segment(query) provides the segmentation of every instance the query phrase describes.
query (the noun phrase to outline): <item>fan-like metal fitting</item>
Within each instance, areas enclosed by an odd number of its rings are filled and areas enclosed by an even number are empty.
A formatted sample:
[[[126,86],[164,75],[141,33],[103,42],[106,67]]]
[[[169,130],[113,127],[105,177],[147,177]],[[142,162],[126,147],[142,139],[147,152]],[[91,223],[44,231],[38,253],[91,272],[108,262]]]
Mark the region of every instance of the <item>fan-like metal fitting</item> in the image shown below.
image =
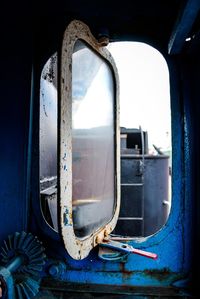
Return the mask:
[[[26,299],[33,298],[37,293],[39,289],[41,274],[45,261],[46,256],[42,244],[35,235],[34,237],[31,233],[22,232],[20,233],[17,232],[13,235],[9,235],[7,240],[3,244],[1,251],[2,263],[6,269],[12,273],[14,283],[16,299]]]

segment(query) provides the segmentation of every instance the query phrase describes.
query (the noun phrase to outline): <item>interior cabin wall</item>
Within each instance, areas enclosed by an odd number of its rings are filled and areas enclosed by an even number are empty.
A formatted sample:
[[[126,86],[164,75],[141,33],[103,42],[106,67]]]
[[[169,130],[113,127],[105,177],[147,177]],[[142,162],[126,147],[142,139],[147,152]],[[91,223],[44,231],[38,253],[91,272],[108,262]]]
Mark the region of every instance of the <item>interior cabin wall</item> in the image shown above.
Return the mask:
[[[183,229],[185,237],[184,243],[185,251],[184,260],[191,263],[191,269],[188,276],[189,280],[188,286],[192,293],[198,294],[198,278],[200,278],[200,273],[199,269],[200,261],[199,253],[200,249],[200,200],[199,202],[200,190],[199,184],[200,176],[199,168],[198,166],[200,162],[199,156],[200,138],[199,140],[200,132],[200,88],[200,54],[199,56],[200,50],[199,37],[197,36],[195,40],[193,40],[184,46],[182,53],[178,54],[171,58],[176,61],[178,80],[178,87],[180,94],[181,110],[180,121],[182,122],[183,138],[181,151],[179,154],[184,161],[182,168],[184,184],[181,187],[185,190],[182,194],[182,200],[183,202],[182,209],[185,215],[185,218],[183,222]]]
[[[200,269],[199,271],[200,259],[199,255],[200,249],[200,199],[200,172],[198,166],[200,162],[199,156],[200,140],[199,136],[200,136],[200,79],[200,54],[199,34],[197,34],[196,39],[190,42],[185,52],[182,57],[181,61],[183,70],[183,82],[185,90],[185,110],[187,114],[191,114],[187,124],[189,129],[186,133],[190,145],[189,150],[185,152],[188,157],[188,164],[192,170],[192,175],[189,182],[188,180],[187,193],[191,198],[190,205],[187,209],[192,209],[192,227],[189,229],[188,227],[188,235],[191,235],[193,240],[192,257],[193,268],[192,274],[193,290],[198,290],[197,286],[200,276]],[[187,181],[187,175],[186,178]]]
[[[29,209],[31,195],[29,177],[31,169],[30,165],[31,149],[36,150],[37,158],[37,143],[33,142],[31,147],[31,112],[35,112],[33,122],[33,133],[37,135],[38,125],[34,123],[38,118],[38,111],[31,110],[32,91],[34,90],[34,110],[37,107],[39,84],[39,75],[46,60],[56,51],[62,36],[63,31],[69,20],[65,18],[59,23],[50,18],[35,23],[35,29],[34,39],[32,35],[32,25],[28,19],[23,18],[19,24],[19,20],[4,24],[6,29],[3,35],[1,62],[1,97],[0,120],[1,139],[0,158],[1,163],[0,172],[1,187],[0,192],[0,244],[8,235],[18,231],[27,230],[27,224],[30,212],[34,226],[34,232],[40,234],[40,225],[35,225],[33,214]],[[181,112],[180,118],[176,116],[176,121],[180,120],[182,133],[173,138],[181,138],[181,144],[178,148],[176,156],[183,161],[177,171],[177,175],[184,174],[183,181],[178,183],[176,192],[180,194],[179,187],[185,189],[180,193],[184,197],[175,196],[175,199],[181,200],[181,205],[176,204],[174,208],[175,216],[171,217],[167,230],[174,226],[178,218],[176,209],[181,207],[180,220],[183,228],[177,230],[172,239],[169,234],[158,253],[163,257],[160,268],[162,272],[166,263],[171,263],[169,269],[175,271],[188,270],[188,258],[192,252],[194,265],[193,277],[199,275],[199,255],[200,225],[199,182],[200,172],[197,166],[200,162],[199,156],[200,140],[200,103],[199,98],[200,66],[199,45],[197,50],[185,53],[180,57],[174,58],[178,66],[177,71],[176,82],[174,89],[180,88],[180,94],[176,91],[178,97],[177,101]],[[129,264],[112,265],[103,263],[98,261],[95,265],[88,260],[78,263],[68,259],[68,273],[62,278],[76,282],[78,273],[83,282],[86,277],[90,283],[98,278],[100,282],[121,283],[135,283],[135,264],[139,263],[138,272],[145,271],[147,265],[156,276],[158,273],[155,265],[152,266],[152,262],[138,263],[139,258],[133,256],[129,258]],[[176,266],[177,261],[171,259],[171,255],[176,251],[180,243],[182,247],[179,252],[182,260],[186,259],[185,264]],[[154,243],[146,242],[146,248],[156,250],[157,246],[166,235],[156,237]],[[154,283],[154,278],[143,279],[139,277],[139,282],[148,283]],[[101,278],[100,270],[105,272],[105,277]],[[193,247],[191,250],[191,235],[193,235]],[[170,282],[171,273],[165,273]],[[96,251],[89,256],[96,257]],[[52,247],[56,247],[55,242],[51,242]],[[125,267],[123,275],[119,274]],[[36,166],[35,175],[39,171]],[[39,182],[37,175],[34,180]],[[174,104],[176,95],[174,94]],[[170,247],[172,242],[174,246]],[[112,278],[115,273],[116,277]],[[32,72],[34,80],[32,80]]]
[[[159,256],[159,263],[155,263],[151,261],[143,260],[136,256],[130,256],[126,264],[109,262],[105,263],[97,259],[97,248],[92,252],[87,259],[78,262],[73,260],[58,246],[56,242],[48,238],[48,232],[44,227],[44,223],[40,222],[36,223],[36,215],[32,215],[32,229],[35,234],[41,234],[42,239],[49,254],[52,248],[52,255],[59,254],[65,258],[67,266],[67,271],[62,275],[63,282],[84,283],[86,279],[88,283],[111,284],[119,285],[122,284],[130,285],[145,286],[153,284],[157,286],[169,285],[174,283],[178,277],[187,277],[190,266],[191,246],[191,205],[192,195],[191,191],[193,187],[191,178],[192,170],[190,162],[191,147],[192,141],[191,136],[192,126],[191,108],[188,93],[190,87],[185,88],[183,83],[184,77],[187,73],[183,77],[184,64],[184,60],[181,62],[179,57],[168,58],[171,75],[172,114],[173,122],[174,162],[173,177],[175,181],[173,193],[173,211],[165,228],[158,234],[144,241],[143,248],[150,251],[155,251]],[[39,31],[40,27],[38,24],[36,37],[34,44],[37,51],[34,55],[34,118],[33,123],[34,129],[33,142],[35,149],[37,146],[37,141],[38,123],[39,117],[37,108],[39,104],[39,83],[41,71],[43,66],[49,57],[57,50],[55,46],[58,45],[62,36],[64,19],[58,25],[42,20],[47,26]],[[37,167],[38,153],[36,148],[36,153],[33,159],[33,195],[34,208],[39,212],[38,189],[39,191],[38,171]],[[159,275],[166,278],[159,281]],[[52,34],[50,34],[51,26],[54,28]],[[130,245],[137,246],[133,241]],[[129,273],[128,277],[123,273]],[[148,273],[145,277],[143,273]],[[46,37],[45,41],[42,36]],[[56,31],[58,32],[57,38]]]
[[[199,155],[200,147],[200,94],[200,55],[199,56],[200,51],[200,47],[199,46],[199,50],[196,54],[196,61],[194,64],[195,69],[197,74],[194,83],[195,102],[195,106],[198,106],[194,109],[195,129],[193,134],[194,136],[194,154],[193,156],[195,168],[194,166],[194,177],[195,191],[193,199],[194,201],[194,206],[195,216],[193,236],[195,241],[194,246],[194,250],[193,263],[195,266],[195,280],[193,280],[197,283],[200,279],[200,271],[199,267],[200,263],[200,258],[199,254],[200,250],[200,170],[198,166],[199,164],[200,166],[200,157]]]
[[[0,58],[1,72],[0,88],[1,92],[0,123],[1,140],[0,155],[0,209],[1,213],[0,220],[0,244],[9,234],[27,229],[28,193],[28,174],[27,170],[28,162],[28,145],[29,119],[31,80],[32,56],[32,46],[31,27],[28,18],[23,18],[19,19],[7,17],[1,27],[1,54]]]

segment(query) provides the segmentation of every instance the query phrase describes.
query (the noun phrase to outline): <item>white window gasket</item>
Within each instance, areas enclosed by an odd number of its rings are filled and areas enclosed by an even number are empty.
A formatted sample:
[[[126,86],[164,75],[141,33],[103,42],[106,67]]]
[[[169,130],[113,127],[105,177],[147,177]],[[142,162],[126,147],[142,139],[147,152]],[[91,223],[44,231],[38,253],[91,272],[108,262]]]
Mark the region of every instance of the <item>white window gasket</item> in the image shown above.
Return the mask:
[[[89,254],[90,250],[102,241],[104,237],[111,233],[115,226],[119,215],[120,203],[120,138],[119,115],[119,83],[117,70],[113,59],[109,51],[98,42],[91,33],[87,25],[77,20],[73,20],[68,26],[65,31],[63,39],[61,59],[61,88],[59,108],[59,122],[58,126],[59,130],[59,143],[58,147],[59,149],[58,194],[60,222],[59,224],[62,237],[64,242],[65,248],[71,257],[78,260],[84,258]],[[105,225],[85,239],[78,239],[74,232],[72,214],[72,129],[72,57],[74,46],[77,40],[82,40],[99,55],[108,62],[113,72],[115,83],[114,121],[115,123],[115,141],[116,147],[115,160],[115,195],[115,207],[113,216],[110,222]]]

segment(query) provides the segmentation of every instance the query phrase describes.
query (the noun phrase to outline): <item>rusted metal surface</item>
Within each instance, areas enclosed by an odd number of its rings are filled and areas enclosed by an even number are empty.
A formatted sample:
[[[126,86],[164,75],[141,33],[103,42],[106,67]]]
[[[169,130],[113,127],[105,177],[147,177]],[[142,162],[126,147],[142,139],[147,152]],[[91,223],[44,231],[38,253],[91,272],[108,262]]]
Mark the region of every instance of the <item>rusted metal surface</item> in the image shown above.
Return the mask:
[[[119,140],[120,142],[119,127],[119,99],[118,101],[119,88],[117,70],[113,60],[110,54],[106,49],[102,48],[102,43],[97,41],[92,35],[88,27],[82,22],[75,20],[69,24],[64,34],[62,50],[61,67],[61,97],[59,111],[59,138],[60,142],[59,147],[59,185],[58,194],[60,202],[60,221],[61,231],[66,250],[75,259],[83,259],[89,254],[90,250],[104,239],[114,228],[119,214],[120,196],[120,165],[119,161],[120,153]],[[112,67],[116,79],[115,86],[116,90],[115,92],[116,99],[115,103],[116,109],[115,113],[116,123],[115,125],[117,130],[115,142],[117,146],[116,159],[116,188],[117,186],[115,210],[113,217],[110,222],[98,231],[83,240],[77,238],[74,232],[72,217],[72,131],[71,133],[72,125],[72,56],[75,43],[78,39],[85,41],[89,46],[103,57]]]
[[[149,276],[155,278],[160,281],[163,281],[168,278],[173,274],[169,269],[165,268],[161,269],[163,270],[152,269],[146,270],[143,271],[144,275]]]
[[[145,287],[141,286],[140,287],[121,285],[122,286],[112,285],[85,284],[69,283],[60,281],[56,281],[52,279],[44,279],[42,283],[41,290],[47,290],[51,292],[56,295],[62,295],[64,299],[67,293],[67,298],[70,298],[70,296],[75,296],[73,298],[84,298],[84,293],[87,298],[93,298],[97,297],[104,298],[124,298],[124,296],[129,296],[126,298],[135,298],[136,296],[140,298],[171,298],[177,297],[186,298],[190,298],[190,296],[184,295],[176,288],[172,287],[157,287],[149,286]]]

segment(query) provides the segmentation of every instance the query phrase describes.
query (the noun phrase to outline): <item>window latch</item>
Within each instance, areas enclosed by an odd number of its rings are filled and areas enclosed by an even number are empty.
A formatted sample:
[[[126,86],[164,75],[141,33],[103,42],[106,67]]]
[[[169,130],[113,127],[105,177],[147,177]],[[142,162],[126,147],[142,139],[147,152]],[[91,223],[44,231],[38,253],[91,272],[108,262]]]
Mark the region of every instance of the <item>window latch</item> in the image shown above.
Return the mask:
[[[108,260],[122,260],[124,257],[125,256],[132,253],[140,255],[146,257],[146,258],[157,259],[157,254],[150,252],[134,248],[134,247],[128,244],[115,241],[107,239],[104,239],[99,245],[99,256],[101,259]]]

